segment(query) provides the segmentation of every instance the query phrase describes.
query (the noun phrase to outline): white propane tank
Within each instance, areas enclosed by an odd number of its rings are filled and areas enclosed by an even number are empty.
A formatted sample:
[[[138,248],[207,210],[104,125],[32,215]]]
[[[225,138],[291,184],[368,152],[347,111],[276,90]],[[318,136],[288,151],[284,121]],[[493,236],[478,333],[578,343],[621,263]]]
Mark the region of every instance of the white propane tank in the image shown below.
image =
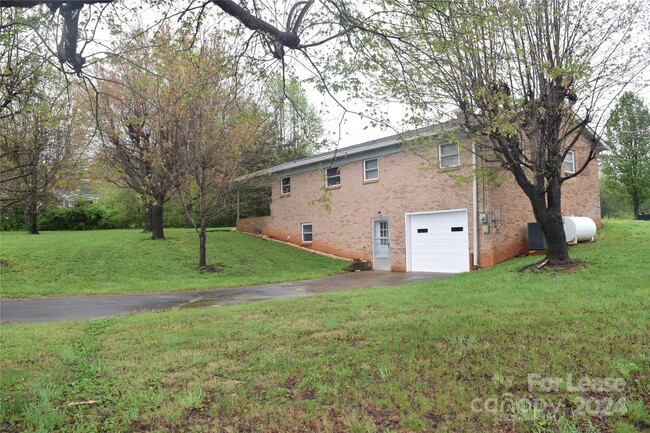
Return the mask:
[[[580,242],[591,241],[596,233],[597,230],[595,222],[589,217],[576,217],[573,216],[569,217],[564,217],[564,227],[567,243],[576,243]]]

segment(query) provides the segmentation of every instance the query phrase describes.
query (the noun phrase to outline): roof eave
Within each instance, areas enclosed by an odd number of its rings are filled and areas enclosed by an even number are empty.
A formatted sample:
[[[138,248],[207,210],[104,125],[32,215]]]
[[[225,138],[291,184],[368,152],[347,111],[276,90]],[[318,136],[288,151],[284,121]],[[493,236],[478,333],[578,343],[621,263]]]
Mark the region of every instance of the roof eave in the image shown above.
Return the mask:
[[[285,173],[292,170],[338,159],[362,153],[366,153],[374,150],[396,145],[402,145],[407,142],[420,138],[432,136],[444,132],[443,127],[443,123],[431,126],[421,128],[403,133],[390,136],[323,153],[298,160],[282,164],[255,172],[236,178],[235,183],[269,175],[275,175],[279,173]]]

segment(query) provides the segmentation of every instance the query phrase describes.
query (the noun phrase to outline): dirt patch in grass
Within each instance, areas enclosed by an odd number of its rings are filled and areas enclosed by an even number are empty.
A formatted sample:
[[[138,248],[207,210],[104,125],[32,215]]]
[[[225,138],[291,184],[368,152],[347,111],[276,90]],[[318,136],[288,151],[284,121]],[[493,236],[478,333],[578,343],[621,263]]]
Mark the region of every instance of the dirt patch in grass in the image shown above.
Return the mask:
[[[298,375],[292,375],[286,379],[283,385],[287,390],[291,399],[294,400],[312,400],[316,398],[316,394],[314,390],[310,387],[304,388],[299,388],[298,384],[299,385],[302,380],[302,377]]]
[[[137,420],[132,423],[130,427],[130,431],[135,432],[149,432],[157,428],[160,431],[173,431],[175,427],[173,424],[165,420],[157,419],[155,421],[147,422],[148,421]]]
[[[400,415],[394,411],[384,408],[380,408],[371,402],[369,402],[364,405],[364,409],[367,415],[371,418],[374,423],[376,428],[381,431],[392,430],[397,430],[400,425]]]
[[[518,269],[518,272],[548,273],[555,274],[571,274],[576,272],[581,269],[586,267],[586,263],[582,260],[573,259],[562,265],[553,264],[549,264],[547,259],[545,259],[538,262],[536,262]]]
[[[351,265],[343,268],[346,271],[350,272],[363,271],[367,271],[372,270],[372,269],[371,265],[367,262],[362,260],[358,260],[353,261]]]
[[[4,260],[0,260],[0,267],[10,267],[10,263],[9,262]]]
[[[201,267],[197,267],[197,270],[201,273],[208,273],[206,274],[215,273],[219,273],[223,271],[224,267],[223,265],[206,265],[208,266]]]

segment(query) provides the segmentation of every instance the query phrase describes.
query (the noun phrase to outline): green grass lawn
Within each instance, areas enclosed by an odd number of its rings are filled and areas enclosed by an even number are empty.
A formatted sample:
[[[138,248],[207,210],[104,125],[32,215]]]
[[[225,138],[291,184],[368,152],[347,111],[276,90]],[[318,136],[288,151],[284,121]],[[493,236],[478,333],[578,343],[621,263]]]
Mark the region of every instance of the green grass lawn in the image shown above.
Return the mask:
[[[6,431],[313,432],[648,432],[650,428],[650,223],[606,221],[595,242],[570,248],[573,257],[586,261],[587,267],[572,274],[520,274],[516,269],[539,258],[518,259],[487,270],[442,280],[406,286],[353,291],[236,306],[142,314],[95,322],[10,326],[1,328],[2,416],[0,423]],[[529,385],[529,374],[562,379],[557,391]],[[572,390],[584,379],[608,378],[619,383],[600,390],[597,385]]]
[[[208,264],[222,266],[223,270],[218,273],[199,273],[195,267],[198,262],[198,238],[195,230],[167,229],[168,241],[150,241],[149,235],[137,230],[123,230],[68,232],[43,232],[37,236],[14,232],[0,232],[0,262],[1,293],[3,297],[18,297],[159,292],[241,286],[322,277],[340,272],[347,262],[323,257],[277,243],[266,241],[244,234],[226,231],[209,231],[207,242]]]

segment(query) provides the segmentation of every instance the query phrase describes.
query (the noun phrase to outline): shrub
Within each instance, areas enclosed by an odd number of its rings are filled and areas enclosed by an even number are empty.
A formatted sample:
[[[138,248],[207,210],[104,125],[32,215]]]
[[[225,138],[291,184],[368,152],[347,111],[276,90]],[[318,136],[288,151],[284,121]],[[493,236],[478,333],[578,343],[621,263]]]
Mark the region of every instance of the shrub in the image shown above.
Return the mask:
[[[122,218],[116,211],[104,209],[103,207],[94,204],[87,206],[77,206],[69,208],[59,206],[48,209],[40,213],[38,225],[41,230],[87,230],[123,228],[128,227],[129,223]]]
[[[22,209],[16,208],[10,208],[0,213],[0,230],[12,231],[13,230],[26,230],[25,217]]]

